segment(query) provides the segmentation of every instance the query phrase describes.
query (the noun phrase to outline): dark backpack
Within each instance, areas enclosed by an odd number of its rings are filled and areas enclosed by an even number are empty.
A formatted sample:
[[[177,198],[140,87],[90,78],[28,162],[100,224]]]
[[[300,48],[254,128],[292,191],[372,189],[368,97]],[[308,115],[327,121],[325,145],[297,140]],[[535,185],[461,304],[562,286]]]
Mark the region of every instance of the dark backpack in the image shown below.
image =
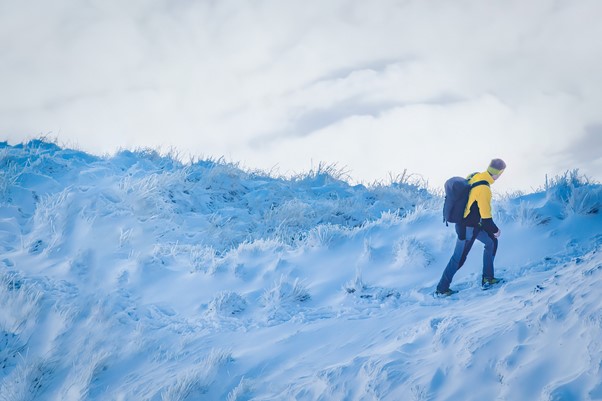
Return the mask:
[[[445,182],[445,198],[443,210],[443,220],[448,226],[448,222],[455,223],[460,223],[463,219],[466,206],[468,202],[470,192],[472,188],[481,185],[485,185],[489,186],[488,182],[484,180],[469,184],[469,180],[477,173],[474,173],[467,178],[459,177],[452,177]]]

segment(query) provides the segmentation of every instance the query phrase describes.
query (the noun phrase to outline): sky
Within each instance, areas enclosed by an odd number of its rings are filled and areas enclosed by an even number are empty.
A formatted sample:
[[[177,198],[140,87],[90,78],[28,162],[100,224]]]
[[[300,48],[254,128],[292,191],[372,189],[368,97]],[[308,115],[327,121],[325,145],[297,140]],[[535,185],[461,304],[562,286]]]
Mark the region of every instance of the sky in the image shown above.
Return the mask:
[[[331,0],[327,1],[237,0],[130,0],[88,0],[20,1],[0,0],[0,140],[14,144],[41,136],[96,154],[111,154],[120,149],[153,148],[183,157],[222,158],[248,168],[286,175],[300,174],[323,164],[335,166],[353,182],[372,183],[408,174],[436,189],[449,177],[484,169],[492,158],[504,158],[509,168],[493,188],[501,192],[538,190],[550,178],[576,168],[593,180],[602,181],[602,44],[602,2],[595,0],[430,0]]]

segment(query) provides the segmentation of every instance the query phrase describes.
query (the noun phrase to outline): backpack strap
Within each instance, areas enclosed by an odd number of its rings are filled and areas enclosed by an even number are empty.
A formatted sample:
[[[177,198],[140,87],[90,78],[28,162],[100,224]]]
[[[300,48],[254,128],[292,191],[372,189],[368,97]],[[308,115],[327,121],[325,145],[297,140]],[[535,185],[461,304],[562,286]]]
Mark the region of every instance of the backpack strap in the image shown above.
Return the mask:
[[[476,182],[472,184],[471,185],[471,189],[477,186],[484,185],[485,185],[489,186],[489,182],[485,180],[481,180],[481,181]]]

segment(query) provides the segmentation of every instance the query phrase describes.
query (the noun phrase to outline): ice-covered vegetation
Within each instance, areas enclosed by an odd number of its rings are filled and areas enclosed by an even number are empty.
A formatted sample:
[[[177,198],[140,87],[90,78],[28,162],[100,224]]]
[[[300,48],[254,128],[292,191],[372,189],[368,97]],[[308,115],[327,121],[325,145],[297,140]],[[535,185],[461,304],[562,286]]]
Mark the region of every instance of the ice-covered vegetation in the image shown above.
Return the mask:
[[[450,298],[434,298],[432,293],[453,246],[454,230],[441,223],[442,197],[402,176],[386,184],[350,185],[333,167],[321,166],[305,174],[287,178],[246,170],[220,160],[201,160],[185,163],[150,150],[122,151],[110,157],[97,157],[41,140],[13,146],[0,142],[0,400],[287,400],[589,400],[602,399],[602,299],[598,296],[602,280],[602,186],[573,171],[548,181],[540,192],[499,198],[494,205],[495,217],[502,229],[495,273],[508,279],[505,285],[489,291],[480,290],[480,249],[477,245],[452,285],[461,292]]]

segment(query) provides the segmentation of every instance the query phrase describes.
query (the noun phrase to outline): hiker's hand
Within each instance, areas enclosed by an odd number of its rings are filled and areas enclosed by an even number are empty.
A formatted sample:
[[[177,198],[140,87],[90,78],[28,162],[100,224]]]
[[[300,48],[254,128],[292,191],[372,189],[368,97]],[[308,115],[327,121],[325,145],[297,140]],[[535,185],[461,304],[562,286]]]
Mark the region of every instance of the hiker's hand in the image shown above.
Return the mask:
[[[500,237],[501,233],[501,229],[500,231],[499,228],[497,232],[493,234],[495,238],[496,238]]]

